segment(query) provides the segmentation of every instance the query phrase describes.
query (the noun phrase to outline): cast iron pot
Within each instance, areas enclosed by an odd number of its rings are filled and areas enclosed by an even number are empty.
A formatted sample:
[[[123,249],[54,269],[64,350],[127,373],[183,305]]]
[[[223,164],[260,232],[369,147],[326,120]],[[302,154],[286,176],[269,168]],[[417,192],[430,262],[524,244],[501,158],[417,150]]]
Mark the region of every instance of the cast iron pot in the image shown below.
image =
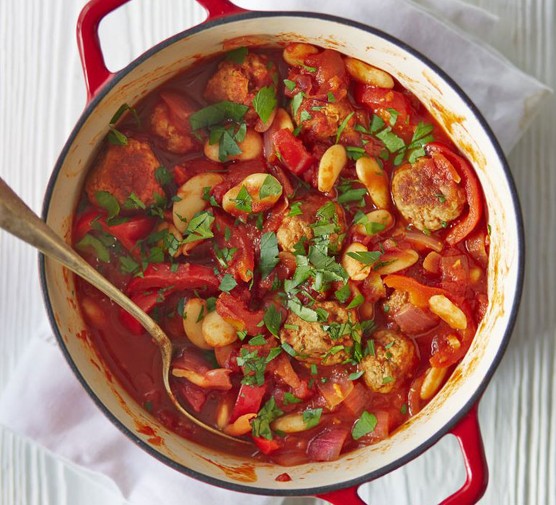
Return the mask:
[[[465,462],[467,479],[463,487],[441,503],[460,505],[477,501],[487,488],[488,472],[477,417],[477,403],[501,359],[513,328],[522,286],[524,247],[522,220],[515,188],[505,159],[493,134],[477,109],[455,83],[428,59],[403,43],[376,29],[355,22],[326,15],[300,12],[248,12],[233,5],[227,0],[198,0],[209,13],[206,21],[155,46],[118,73],[112,75],[105,66],[98,38],[99,20],[128,0],[93,0],[83,9],[78,22],[78,39],[88,93],[88,103],[64,148],[49,183],[43,210],[43,219],[70,243],[72,218],[88,166],[106,135],[111,117],[122,103],[133,104],[158,86],[202,57],[247,44],[282,44],[292,41],[302,41],[337,50],[384,69],[420,98],[462,151],[474,164],[484,191],[492,233],[488,274],[490,303],[471,348],[442,390],[424,409],[387,440],[343,456],[337,461],[285,468],[207,449],[172,433],[141,408],[118,383],[107,380],[106,366],[89,342],[85,325],[74,295],[74,279],[57,263],[41,257],[41,281],[50,318],[62,350],[83,387],[112,422],[149,454],[175,469],[205,482],[238,491],[268,495],[316,495],[338,504],[362,503],[357,494],[358,485],[384,475],[416,457],[449,432],[458,438]],[[160,439],[140,433],[136,427],[149,425]],[[292,481],[278,483],[275,478],[286,470]]]

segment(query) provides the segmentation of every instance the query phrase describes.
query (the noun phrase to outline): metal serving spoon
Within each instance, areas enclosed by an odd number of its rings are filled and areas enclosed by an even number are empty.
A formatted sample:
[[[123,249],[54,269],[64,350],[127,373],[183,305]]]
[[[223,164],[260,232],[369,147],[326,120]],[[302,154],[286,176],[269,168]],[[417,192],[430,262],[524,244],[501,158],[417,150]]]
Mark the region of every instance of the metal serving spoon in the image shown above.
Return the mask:
[[[177,399],[171,389],[169,382],[170,367],[173,351],[172,342],[156,322],[125,295],[83,259],[25,204],[21,198],[8,186],[0,176],[0,228],[21,239],[39,250],[48,257],[57,261],[101,291],[126,311],[136,318],[152,337],[158,346],[162,357],[162,376],[165,389],[175,407],[193,423],[214,434],[236,442],[248,443],[245,440],[233,437],[202,422],[184,408]]]

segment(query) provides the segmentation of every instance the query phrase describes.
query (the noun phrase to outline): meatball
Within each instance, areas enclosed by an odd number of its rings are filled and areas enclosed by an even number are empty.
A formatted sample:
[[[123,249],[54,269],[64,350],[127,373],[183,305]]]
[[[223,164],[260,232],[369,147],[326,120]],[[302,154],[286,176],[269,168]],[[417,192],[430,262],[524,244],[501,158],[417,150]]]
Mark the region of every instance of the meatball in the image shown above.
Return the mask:
[[[419,230],[435,231],[445,227],[447,223],[457,218],[461,213],[466,202],[465,190],[455,182],[448,170],[440,169],[430,158],[422,157],[412,164],[407,164],[399,168],[395,173],[392,180],[392,195],[396,206],[403,216]]]
[[[161,95],[162,100],[155,105],[150,119],[151,127],[151,131],[159,138],[162,147],[166,150],[176,154],[185,154],[201,147],[201,143],[192,133],[188,118],[194,110],[186,100],[178,94],[167,92]]]
[[[398,385],[406,381],[412,374],[417,364],[417,356],[415,346],[412,341],[399,332],[388,330],[381,330],[373,333],[374,347],[374,354],[370,354],[363,358],[361,365],[364,372],[363,378],[366,384],[374,393],[389,393]]]
[[[347,116],[354,111],[353,107],[347,99],[335,102],[324,102],[320,100],[312,99],[308,98],[303,100],[296,112],[295,117],[296,123],[301,126],[301,132],[304,138],[312,142],[326,142],[335,137],[340,126]],[[348,140],[350,144],[360,144],[359,134],[353,130],[356,123],[355,117],[352,117],[348,122],[342,133],[342,138]]]
[[[276,233],[277,241],[282,250],[291,252],[295,252],[297,244],[305,237],[308,241],[313,238],[313,231],[308,222],[304,220],[302,215],[298,215],[296,216],[287,216],[283,219],[281,224]]]
[[[225,60],[220,63],[217,70],[208,81],[204,93],[204,97],[208,102],[230,101],[250,106],[245,118],[250,125],[257,123],[258,115],[252,107],[253,99],[261,88],[268,86],[275,88],[275,83],[278,76],[275,65],[264,55],[249,53],[241,63]]]
[[[129,138],[126,145],[109,145],[102,155],[97,161],[86,183],[86,192],[90,201],[96,203],[96,192],[105,191],[114,196],[120,205],[124,205],[132,193],[147,206],[155,204],[155,194],[164,195],[164,190],[156,180],[155,171],[161,166],[148,143]]]
[[[295,252],[295,247],[297,243],[305,237],[307,241],[314,239],[314,231],[312,226],[320,220],[325,222],[325,224],[331,222],[336,224],[336,231],[329,236],[329,245],[331,252],[335,253],[341,249],[347,226],[344,212],[340,205],[321,195],[310,195],[302,200],[295,202],[291,202],[291,206],[299,202],[302,213],[294,216],[285,216],[276,232],[278,244],[282,250],[286,251]],[[335,208],[335,213],[331,220],[326,216],[319,217],[319,210],[324,208],[327,203],[332,203]]]
[[[324,365],[332,365],[341,363],[349,357],[345,348],[353,347],[353,341],[350,334],[344,334],[343,328],[339,325],[347,323],[346,329],[350,329],[349,325],[353,325],[357,323],[355,312],[347,310],[335,302],[328,301],[324,302],[317,302],[310,307],[314,309],[323,308],[328,314],[328,320],[324,322],[307,322],[292,312],[290,312],[281,330],[280,335],[281,342],[289,344],[296,352],[295,358],[300,361],[308,363],[316,363]]]

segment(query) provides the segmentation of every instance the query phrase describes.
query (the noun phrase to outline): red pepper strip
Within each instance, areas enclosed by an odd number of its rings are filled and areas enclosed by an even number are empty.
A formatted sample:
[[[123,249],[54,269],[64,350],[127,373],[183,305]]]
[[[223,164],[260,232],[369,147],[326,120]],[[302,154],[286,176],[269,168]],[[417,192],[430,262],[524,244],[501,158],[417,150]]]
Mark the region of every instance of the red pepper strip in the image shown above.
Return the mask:
[[[449,231],[446,237],[446,241],[451,245],[457,244],[470,234],[478,223],[482,215],[483,209],[480,184],[476,174],[467,160],[458,155],[441,143],[436,142],[427,144],[426,149],[436,163],[435,155],[439,154],[443,156],[455,167],[461,178],[464,184],[469,210],[466,216],[456,223]]]
[[[132,251],[136,246],[138,241],[144,239],[151,231],[154,225],[154,219],[144,216],[132,218],[128,221],[112,226],[107,224],[101,220],[100,223],[104,230],[115,237],[128,251]]]
[[[178,264],[177,268],[167,263],[160,263],[158,264],[150,264],[145,271],[143,277],[135,277],[129,283],[126,290],[128,294],[132,295],[154,289],[171,288],[175,291],[187,289],[201,289],[205,288],[208,291],[217,291],[220,282],[214,273],[213,269],[207,266],[187,263]]]
[[[294,136],[292,132],[287,129],[282,129],[273,134],[272,140],[282,162],[294,174],[299,175],[306,171],[313,163],[314,159],[309,153],[300,139]]]
[[[88,233],[93,230],[92,225],[96,220],[100,220],[104,221],[105,214],[101,212],[96,209],[90,209],[78,216],[74,225],[74,232],[73,230],[74,241],[76,242],[80,240]]]
[[[219,212],[215,212],[215,223],[216,237],[219,247],[228,247],[237,249],[234,256],[228,263],[227,273],[233,274],[236,280],[241,280],[245,282],[250,282],[253,276],[255,265],[255,252],[254,240],[250,238],[244,227],[240,227],[236,226],[231,218]],[[230,231],[229,241],[225,239],[226,231],[227,227]]]
[[[251,413],[257,413],[260,409],[263,397],[266,391],[266,384],[260,385],[262,386],[242,384],[239,390],[237,398],[233,408],[229,422],[230,424],[243,415]]]
[[[141,308],[144,312],[148,313],[158,304],[163,302],[169,295],[171,291],[167,290],[162,292],[152,291],[137,294],[131,297],[132,301]],[[119,311],[119,318],[123,325],[132,333],[136,335],[140,335],[145,331],[142,325],[132,316],[126,311],[120,308]]]
[[[282,445],[279,439],[275,438],[269,440],[265,438],[261,437],[256,437],[252,436],[253,440],[257,446],[260,451],[264,454],[269,454],[281,448]]]
[[[114,236],[129,252],[135,247],[138,241],[145,238],[153,228],[155,220],[147,216],[133,217],[122,223],[115,225],[109,225],[106,221],[106,214],[95,209],[91,209],[80,216],[75,225],[74,231],[75,239],[79,240],[88,233],[94,230],[93,223],[98,223],[104,232]]]
[[[443,295],[449,297],[449,293],[444,289],[427,286],[420,283],[414,279],[403,275],[392,274],[386,276],[383,280],[385,285],[391,288],[407,292],[409,295],[409,301],[414,305],[421,308],[429,308],[429,297],[436,295]]]
[[[255,335],[266,332],[262,323],[264,315],[264,310],[250,311],[248,308],[246,302],[229,293],[221,293],[216,303],[216,310],[219,315],[239,330],[246,330],[248,335]]]

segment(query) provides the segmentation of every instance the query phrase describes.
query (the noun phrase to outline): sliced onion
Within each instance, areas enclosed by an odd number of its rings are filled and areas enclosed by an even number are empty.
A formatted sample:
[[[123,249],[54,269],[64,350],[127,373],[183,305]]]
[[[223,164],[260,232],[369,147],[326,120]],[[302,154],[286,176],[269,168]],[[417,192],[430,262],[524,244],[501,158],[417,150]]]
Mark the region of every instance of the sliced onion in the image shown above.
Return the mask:
[[[406,303],[393,315],[393,319],[399,326],[403,333],[410,335],[418,335],[428,330],[437,325],[439,321],[437,316],[436,316],[429,311],[418,307],[410,303]]]
[[[231,370],[223,368],[211,369],[202,358],[190,352],[186,352],[172,363],[172,376],[180,378],[184,378],[196,385],[204,389],[213,389],[225,391],[230,390],[232,386],[229,376]]]
[[[307,454],[312,461],[334,461],[338,458],[349,432],[346,428],[337,427],[339,428],[330,428],[322,432],[310,441],[307,450]]]
[[[346,377],[342,377],[337,379],[335,378],[323,383],[321,382],[317,383],[317,387],[327,403],[330,410],[331,409],[343,402],[348,395],[353,391],[354,387],[353,382]]]
[[[423,233],[410,231],[405,233],[405,239],[412,244],[420,246],[429,249],[431,249],[437,252],[441,252],[443,248],[443,242],[439,239],[431,235],[426,235]]]

